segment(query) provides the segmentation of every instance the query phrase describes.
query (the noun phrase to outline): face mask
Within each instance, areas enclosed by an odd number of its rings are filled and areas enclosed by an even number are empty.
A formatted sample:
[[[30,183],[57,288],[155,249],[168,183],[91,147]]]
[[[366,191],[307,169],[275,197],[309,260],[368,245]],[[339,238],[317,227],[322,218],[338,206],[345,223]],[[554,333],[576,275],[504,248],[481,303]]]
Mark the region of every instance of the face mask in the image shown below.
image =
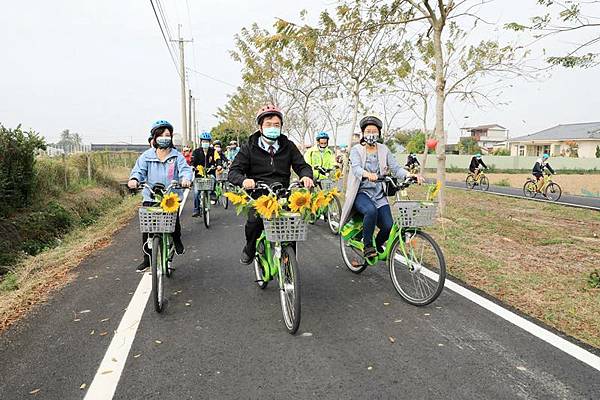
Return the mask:
[[[210,143],[205,142],[201,143],[201,145],[202,149],[208,149],[210,145]]]
[[[165,149],[171,147],[172,139],[169,137],[157,137],[155,141],[158,147],[158,148]]]
[[[220,152],[221,152],[221,147],[215,147],[215,151]]]
[[[275,140],[280,136],[281,132],[281,128],[275,127],[268,127],[270,128],[266,128],[263,130],[263,134],[266,138],[274,141]]]
[[[368,136],[364,136],[364,141],[368,144],[372,146],[375,145],[378,139],[378,137],[374,135],[370,135]]]

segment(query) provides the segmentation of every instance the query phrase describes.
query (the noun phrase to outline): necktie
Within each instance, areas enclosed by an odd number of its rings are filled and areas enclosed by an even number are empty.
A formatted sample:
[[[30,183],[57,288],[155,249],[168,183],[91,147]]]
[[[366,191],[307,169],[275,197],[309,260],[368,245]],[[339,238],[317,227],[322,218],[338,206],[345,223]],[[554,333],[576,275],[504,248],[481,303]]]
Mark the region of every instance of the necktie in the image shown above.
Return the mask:
[[[273,158],[275,153],[275,149],[274,146],[270,145],[268,150],[271,157],[272,158]]]

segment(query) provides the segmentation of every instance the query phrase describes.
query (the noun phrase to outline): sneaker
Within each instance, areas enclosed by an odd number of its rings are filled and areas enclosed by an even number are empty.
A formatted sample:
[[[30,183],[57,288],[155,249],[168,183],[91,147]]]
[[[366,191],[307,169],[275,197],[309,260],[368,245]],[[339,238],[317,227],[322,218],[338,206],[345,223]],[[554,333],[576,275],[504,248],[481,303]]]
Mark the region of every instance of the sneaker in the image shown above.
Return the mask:
[[[370,246],[366,246],[364,250],[364,257],[367,258],[371,258],[377,256],[377,251],[374,247]]]
[[[142,273],[147,271],[149,267],[149,263],[147,261],[143,261],[137,266],[136,271],[137,272]]]
[[[254,255],[248,255],[246,251],[246,247],[244,247],[241,253],[240,262],[241,263],[245,265],[248,265],[252,263],[254,259]]]
[[[181,255],[185,253],[185,248],[182,242],[180,241],[174,241],[174,243],[175,251],[177,255]]]

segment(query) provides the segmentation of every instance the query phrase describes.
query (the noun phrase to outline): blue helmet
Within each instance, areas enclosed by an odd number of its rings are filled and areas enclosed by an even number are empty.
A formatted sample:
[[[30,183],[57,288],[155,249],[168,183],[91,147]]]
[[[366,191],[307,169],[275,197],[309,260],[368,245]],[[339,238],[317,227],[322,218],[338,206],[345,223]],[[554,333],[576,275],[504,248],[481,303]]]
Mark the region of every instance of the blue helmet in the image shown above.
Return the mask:
[[[544,153],[542,157],[544,160],[545,160],[549,158],[549,154],[545,153]]]
[[[475,154],[475,157],[478,159],[482,158],[481,157],[481,155],[482,154],[479,153]]]
[[[210,132],[202,132],[199,136],[200,140],[206,140],[210,141],[212,140],[212,136]]]
[[[316,136],[316,139],[317,141],[321,139],[325,139],[329,140],[329,136],[326,132],[322,131],[323,132],[319,132]]]
[[[168,121],[164,120],[159,120],[155,122],[152,125],[150,133],[152,138],[157,130],[161,128],[168,128],[173,134],[173,127]]]

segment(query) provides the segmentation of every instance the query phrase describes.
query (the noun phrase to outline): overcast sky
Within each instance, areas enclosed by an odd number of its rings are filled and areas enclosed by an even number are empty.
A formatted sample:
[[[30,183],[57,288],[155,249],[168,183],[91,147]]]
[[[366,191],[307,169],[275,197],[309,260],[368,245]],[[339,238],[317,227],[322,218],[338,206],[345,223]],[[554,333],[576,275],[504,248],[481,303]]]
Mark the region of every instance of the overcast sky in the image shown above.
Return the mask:
[[[149,1],[145,0],[42,0],[4,2],[0,16],[2,59],[0,63],[0,123],[12,127],[20,123],[41,133],[52,142],[64,128],[79,132],[86,143],[144,142],[152,121],[163,118],[172,121],[177,128],[181,125],[179,79],[162,37]],[[193,37],[194,43],[186,45],[186,65],[230,85],[195,74],[191,74],[191,88],[198,99],[197,106],[200,129],[210,128],[218,122],[212,115],[226,102],[226,96],[241,82],[239,65],[227,53],[234,47],[233,35],[254,22],[270,27],[276,17],[296,20],[302,7],[315,17],[320,10],[334,3],[330,0],[277,1],[253,0],[188,1],[190,14],[185,0],[163,0],[173,35],[177,35],[177,23],[183,24],[183,36],[187,39]],[[600,120],[600,80],[597,69],[553,70],[551,78],[535,82],[516,82],[501,98],[507,105],[483,111],[451,100],[448,104],[446,121],[449,136],[456,136],[460,126],[477,124],[498,123],[510,129],[511,137],[526,134],[558,124]],[[484,9],[485,15],[500,24],[514,20],[524,21],[535,11],[534,0],[497,0]],[[490,35],[504,39],[507,34],[500,28],[490,26]],[[572,38],[553,41],[555,46],[568,46]]]

